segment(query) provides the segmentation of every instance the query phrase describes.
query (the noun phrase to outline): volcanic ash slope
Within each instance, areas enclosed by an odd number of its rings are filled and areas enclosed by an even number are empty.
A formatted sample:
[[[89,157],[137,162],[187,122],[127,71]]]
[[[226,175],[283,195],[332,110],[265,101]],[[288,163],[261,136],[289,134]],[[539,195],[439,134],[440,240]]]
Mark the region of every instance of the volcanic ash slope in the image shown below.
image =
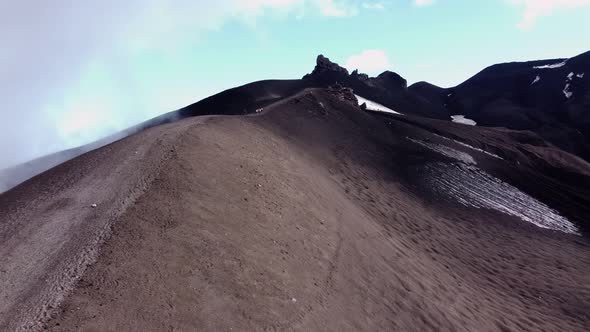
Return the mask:
[[[0,196],[3,240],[19,235],[19,241],[2,244],[2,262],[16,269],[0,273],[1,279],[16,286],[10,291],[2,289],[1,326],[12,328],[26,323],[32,329],[43,325],[55,331],[247,330],[417,330],[458,331],[519,330],[588,330],[590,324],[589,245],[583,237],[538,228],[499,212],[456,205],[431,204],[403,178],[403,166],[425,156],[423,149],[392,130],[384,121],[360,110],[350,91],[308,90],[264,108],[258,115],[191,118],[147,130],[73,160]],[[58,310],[46,309],[47,317],[38,317],[38,305],[57,307],[60,297],[67,295]],[[18,273],[31,276],[27,279],[18,279]]]

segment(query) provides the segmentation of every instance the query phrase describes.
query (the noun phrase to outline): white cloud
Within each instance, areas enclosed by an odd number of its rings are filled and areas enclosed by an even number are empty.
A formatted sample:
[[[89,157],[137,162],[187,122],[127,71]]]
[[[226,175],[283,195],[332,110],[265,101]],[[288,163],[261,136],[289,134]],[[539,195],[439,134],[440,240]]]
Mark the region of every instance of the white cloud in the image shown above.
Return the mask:
[[[337,0],[229,0],[231,1],[223,0],[221,2],[231,2],[231,6],[237,8],[239,12],[244,12],[248,16],[255,14],[260,15],[266,10],[276,10],[289,11],[295,9],[302,9],[303,7],[307,7],[315,9],[323,16],[336,17],[343,17],[357,15],[357,6],[347,1]]]
[[[433,4],[434,2],[434,0],[414,0],[414,4],[417,6],[428,6]]]
[[[590,5],[590,0],[508,0],[513,4],[517,6],[523,7],[523,16],[521,20],[518,24],[518,27],[523,29],[530,28],[536,23],[537,19],[544,16],[548,16],[554,13],[554,11],[562,9],[573,9]]]
[[[384,10],[385,8],[385,6],[383,2],[379,1],[380,2],[363,2],[362,5],[363,8],[371,10]]]
[[[184,105],[193,93],[192,101],[210,92],[208,86],[196,88],[185,94],[189,97],[176,99],[176,105],[163,106],[162,95],[173,94],[182,86],[193,87],[199,82],[189,79],[185,82],[173,77],[168,81],[153,79],[157,73],[137,69],[138,57],[143,53],[157,54],[166,59],[176,59],[208,32],[217,30],[229,21],[254,24],[263,17],[277,15],[343,17],[355,15],[360,4],[351,0],[130,0],[50,1],[21,0],[17,1],[0,1],[0,94],[3,118],[0,124],[0,168],[58,150],[85,143],[124,128],[151,117]],[[99,66],[102,70],[88,71],[94,66]],[[189,62],[185,62],[174,68],[181,67]]]
[[[352,16],[356,15],[358,11],[356,5],[354,5],[342,2],[338,2],[334,0],[314,0],[313,3],[318,7],[321,14],[325,16],[340,17]]]
[[[381,50],[365,50],[359,54],[353,55],[348,58],[346,62],[345,67],[350,71],[357,69],[361,72],[373,75],[378,74],[384,71],[392,68],[392,64],[390,63],[385,51]]]

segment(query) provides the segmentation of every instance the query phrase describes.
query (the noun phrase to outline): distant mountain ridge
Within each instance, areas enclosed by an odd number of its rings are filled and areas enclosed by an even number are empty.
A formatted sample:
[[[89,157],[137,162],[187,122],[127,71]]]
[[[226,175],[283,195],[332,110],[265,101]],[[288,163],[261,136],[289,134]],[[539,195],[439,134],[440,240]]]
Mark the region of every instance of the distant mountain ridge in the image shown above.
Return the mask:
[[[501,127],[518,130],[531,130],[555,146],[590,161],[590,51],[571,58],[565,58],[496,64],[486,68],[456,87],[442,88],[424,81],[416,83],[408,87],[405,79],[396,73],[387,70],[376,77],[370,77],[355,70],[351,73],[322,55],[318,56],[315,69],[309,74],[303,77],[306,86],[324,87],[337,83],[351,88],[358,94],[402,113],[438,119],[450,120],[451,115],[463,115],[473,120],[480,126]]]
[[[483,126],[499,126],[519,130],[532,130],[548,141],[565,150],[590,161],[590,51],[572,58],[498,64],[486,68],[456,87],[446,89],[437,87],[422,81],[411,86],[409,90],[434,104],[441,105],[452,115],[457,114],[465,115]]]
[[[142,130],[188,117],[207,115],[234,115],[251,114],[279,100],[293,95],[306,88],[324,88],[336,85],[352,88],[356,94],[385,106],[403,114],[450,121],[452,115],[463,115],[476,121],[479,126],[502,127],[518,130],[531,130],[553,145],[590,161],[590,51],[572,58],[498,64],[486,68],[456,87],[442,88],[427,82],[418,82],[408,87],[406,79],[396,73],[387,70],[374,78],[355,70],[351,72],[322,55],[318,56],[313,71],[300,79],[259,81],[226,90],[180,109],[146,121],[110,137],[85,146],[60,152],[0,171],[0,193],[29,178],[63,162],[95,148]]]

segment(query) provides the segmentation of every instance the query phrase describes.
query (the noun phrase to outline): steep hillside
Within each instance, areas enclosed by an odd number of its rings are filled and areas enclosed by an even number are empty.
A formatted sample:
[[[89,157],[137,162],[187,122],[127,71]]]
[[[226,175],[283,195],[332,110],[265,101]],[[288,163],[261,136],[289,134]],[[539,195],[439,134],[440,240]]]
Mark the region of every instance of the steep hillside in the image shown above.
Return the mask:
[[[72,160],[34,178],[0,196],[0,280],[4,286],[0,292],[0,330],[47,328],[54,331],[99,330],[504,330],[588,331],[590,244],[582,235],[583,227],[538,197],[533,190],[524,193],[506,174],[518,163],[524,164],[519,172],[525,173],[534,158],[527,153],[541,147],[546,155],[555,150],[537,137],[492,129],[480,135],[461,130],[468,127],[441,121],[421,122],[420,118],[374,114],[361,111],[350,89],[309,89],[264,107],[263,111],[247,116],[194,117],[145,130]],[[572,172],[583,178],[590,168],[583,160]],[[498,141],[515,148],[519,155],[502,154]],[[444,138],[454,131],[458,137]]]

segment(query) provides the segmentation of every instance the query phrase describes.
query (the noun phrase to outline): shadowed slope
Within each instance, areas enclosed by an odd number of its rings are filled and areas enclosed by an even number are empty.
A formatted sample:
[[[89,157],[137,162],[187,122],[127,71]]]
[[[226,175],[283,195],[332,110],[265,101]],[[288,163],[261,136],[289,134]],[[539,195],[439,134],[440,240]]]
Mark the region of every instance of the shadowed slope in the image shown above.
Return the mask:
[[[441,89],[422,82],[413,85],[408,89],[435,104],[445,107],[450,114],[465,115],[483,126],[497,126],[521,130],[532,130],[548,141],[564,150],[589,160],[590,156],[590,65],[590,51],[571,58],[497,64],[486,68],[461,84],[453,88]]]

